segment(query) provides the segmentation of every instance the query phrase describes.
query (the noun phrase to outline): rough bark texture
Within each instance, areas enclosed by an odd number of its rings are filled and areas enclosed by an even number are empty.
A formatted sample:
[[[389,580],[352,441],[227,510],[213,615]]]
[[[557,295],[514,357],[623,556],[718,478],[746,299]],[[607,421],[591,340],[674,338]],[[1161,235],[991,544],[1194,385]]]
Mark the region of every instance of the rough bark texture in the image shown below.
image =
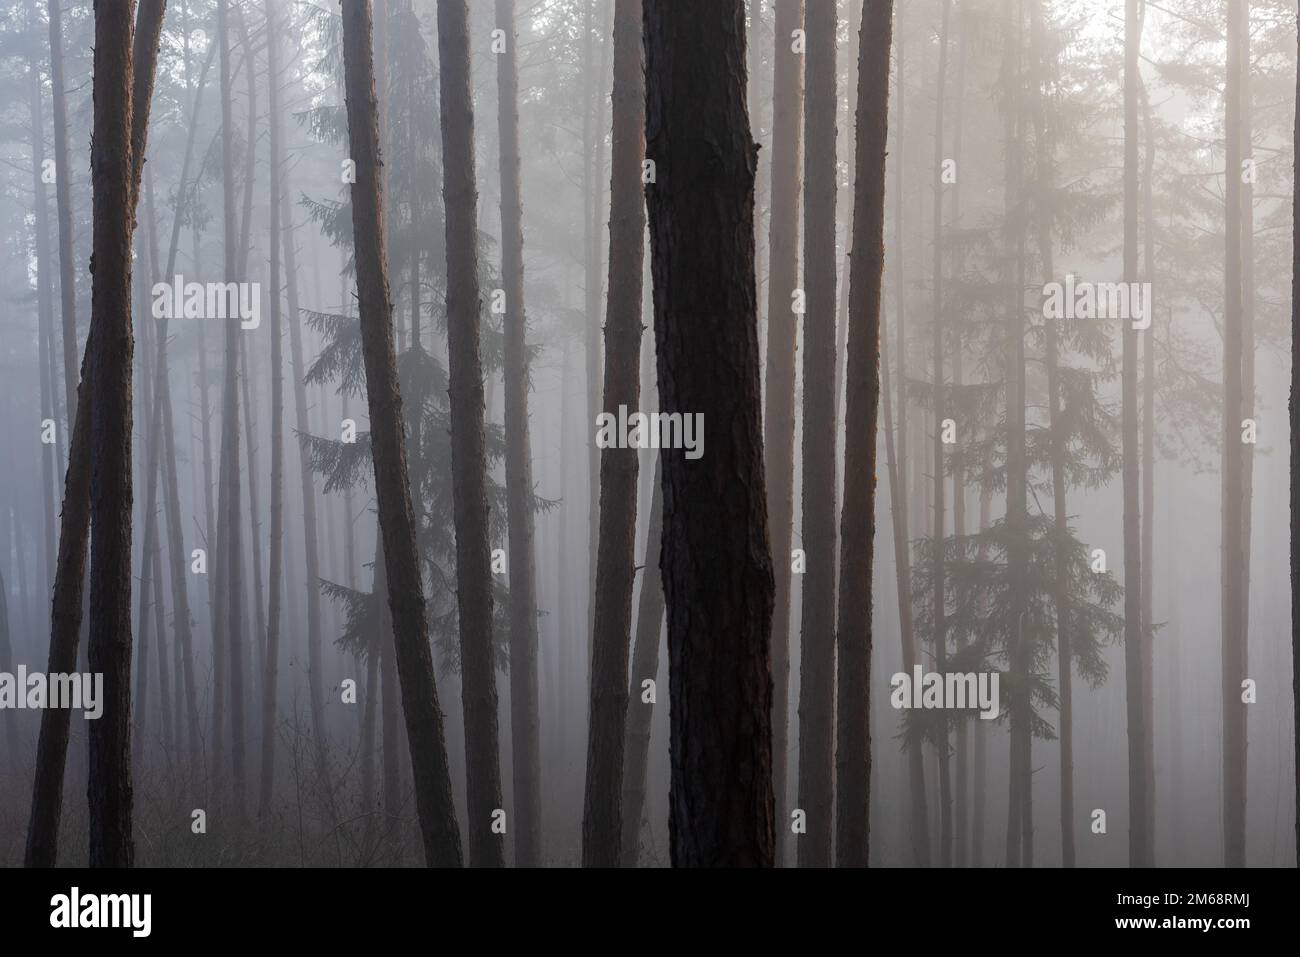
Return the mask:
[[[874,553],[881,302],[890,55],[893,0],[868,0],[864,6],[859,46],[853,234],[849,278],[849,322],[845,411],[846,433],[844,460],[845,492],[840,540],[841,576],[838,598],[838,677],[836,862],[841,867],[866,867],[869,859],[870,733],[872,622],[872,573]]]
[[[768,543],[762,445],[754,261],[753,201],[756,158],[745,102],[744,3],[732,0],[689,9],[674,0],[647,0],[645,7],[647,157],[656,161],[657,179],[648,188],[660,405],[668,413],[701,413],[713,437],[701,459],[688,461],[681,450],[663,450],[664,538],[661,559],[667,609],[671,707],[670,841],[674,866],[773,866],[775,845],[772,783],[770,633],[774,586]]]
[[[406,461],[401,399],[396,368],[379,179],[380,154],[376,113],[370,5],[364,0],[342,0],[342,29],[350,154],[357,167],[352,193],[359,308],[378,505],[403,702],[411,750],[417,804],[427,863],[432,866],[460,866],[461,860],[460,838],[454,812],[445,742],[433,671]]]
[[[805,294],[803,378],[803,539],[807,563],[802,592],[799,727],[798,803],[806,815],[807,831],[797,840],[797,858],[800,867],[825,867],[831,864],[835,672],[835,530],[836,439],[834,400],[836,330],[835,219],[836,195],[836,10],[833,4],[817,3],[808,8],[805,68],[804,280]]]
[[[532,495],[533,485],[528,404],[529,371],[523,273],[524,269],[519,142],[517,35],[515,27],[515,0],[496,0],[496,26],[505,32],[506,50],[498,58],[498,121],[500,145],[502,248],[502,277],[506,300],[504,323],[504,425],[507,443],[505,460],[509,547],[512,768],[515,809],[514,817],[515,863],[518,867],[537,867],[541,862],[540,778],[537,593]]]
[[[625,728],[621,867],[635,867],[638,863],[641,828],[645,804],[647,766],[654,704],[643,700],[642,683],[647,680],[657,681],[664,614],[663,584],[659,561],[663,524],[662,460],[656,457],[641,587],[638,604],[635,641],[632,656],[628,694],[628,714]]]
[[[612,447],[601,450],[599,538],[596,578],[583,844],[583,866],[617,867],[620,857],[622,788],[637,506],[638,449]],[[618,419],[620,407],[638,411],[641,397],[640,368],[645,219],[645,203],[641,183],[642,160],[645,154],[644,85],[641,33],[642,0],[615,0],[612,159],[608,297],[605,326],[604,411]]]
[[[771,188],[770,200],[765,429],[764,446],[767,469],[769,526],[776,589],[772,628],[773,718],[773,786],[778,816],[788,819],[787,796],[791,614],[791,563],[794,475],[795,385],[797,349],[797,319],[793,311],[792,295],[798,284],[800,170],[802,153],[803,83],[802,55],[793,51],[792,33],[804,25],[804,0],[777,0],[775,14]],[[782,861],[789,830],[783,827],[777,830],[778,862]]]
[[[446,224],[448,344],[454,518],[458,583],[457,594],[462,664],[466,751],[470,861],[472,866],[501,866],[503,859],[503,840],[492,828],[492,813],[502,807],[500,777],[492,621],[492,606],[484,426],[484,379],[480,355],[481,306],[478,279],[474,129],[466,0],[439,0],[437,7]]]
[[[131,463],[132,368],[131,291],[131,237],[133,229],[132,150],[132,75],[133,3],[95,2],[94,111],[91,164],[93,197],[92,294],[90,363],[94,371],[90,445],[90,482],[91,520],[95,528],[91,551],[88,656],[89,670],[103,675],[103,715],[89,725],[89,777],[90,863],[92,867],[131,867],[134,858],[131,775],[131,520],[132,498]]]

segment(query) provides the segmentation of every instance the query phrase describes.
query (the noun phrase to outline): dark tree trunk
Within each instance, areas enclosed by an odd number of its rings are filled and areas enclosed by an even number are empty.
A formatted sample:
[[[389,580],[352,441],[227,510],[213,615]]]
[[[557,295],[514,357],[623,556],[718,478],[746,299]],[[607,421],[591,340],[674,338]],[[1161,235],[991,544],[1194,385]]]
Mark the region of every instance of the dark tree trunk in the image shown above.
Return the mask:
[[[583,841],[584,867],[617,867],[620,859],[622,788],[637,505],[638,450],[614,447],[601,450],[599,546],[596,579]],[[615,0],[612,159],[608,296],[605,327],[604,412],[619,418],[620,409],[637,410],[641,399],[640,368],[645,217],[641,172],[645,152],[644,83],[641,34],[642,0]]]
[[[53,595],[48,673],[68,673],[77,670],[82,618],[82,603],[91,517],[92,409],[74,401],[70,409],[74,424],[70,446]],[[56,863],[70,717],[67,709],[46,709],[42,714],[24,865],[31,867],[52,867]],[[134,50],[127,49],[125,77],[114,77],[114,88],[122,82],[139,108],[131,111],[129,101],[115,106],[126,110],[132,129],[122,137],[122,152],[138,142],[128,157],[133,162],[126,179],[126,256],[129,264],[131,230],[144,153],[164,0],[147,0],[141,6],[141,29],[134,32]],[[127,606],[126,673],[115,676],[112,690],[119,694],[125,686],[125,699],[117,704],[124,709],[110,738],[126,736],[126,744],[110,739],[114,760],[126,763],[126,784],[129,793],[130,650],[129,528],[130,500],[126,504],[128,528],[125,597],[115,596]],[[60,122],[58,104],[61,100],[61,29],[53,3],[51,7],[52,62],[58,63],[56,86],[56,156],[66,155],[66,122]],[[70,212],[64,202],[66,194],[60,199],[61,256],[67,284],[71,284]],[[91,394],[92,341],[88,335],[79,390]],[[65,337],[71,313],[65,287],[64,313]],[[121,10],[108,14],[116,31]],[[130,427],[126,432],[128,486]],[[129,44],[133,33],[128,17],[125,32]],[[130,310],[129,280],[123,308]],[[63,235],[65,210],[68,217],[68,236]],[[57,181],[66,191],[66,176],[60,176]],[[126,414],[130,415],[128,379]],[[129,315],[125,339],[130,341]],[[119,670],[122,662],[109,655]],[[105,695],[111,688],[105,675]],[[119,621],[102,624],[118,628]],[[73,347],[75,351],[75,323],[73,319]],[[140,68],[132,73],[131,60]],[[68,169],[60,157],[59,169]],[[57,144],[62,132],[63,148]],[[115,297],[122,291],[114,286]]]
[[[734,0],[688,9],[672,0],[645,2],[647,157],[655,160],[657,180],[648,187],[660,404],[665,413],[702,414],[716,436],[706,455],[689,462],[681,449],[663,451],[664,536],[661,560],[667,609],[671,704],[670,833],[674,866],[773,866],[775,846],[772,778],[770,632],[775,587],[768,547],[756,316],[753,213],[756,155],[745,104],[744,3]]]
[[[13,674],[13,655],[8,608],[7,586],[4,579],[2,570],[0,570],[0,671]],[[20,754],[17,720],[17,716],[12,709],[5,709],[3,716],[4,730],[8,756],[8,769],[11,774],[17,774],[19,768]]]
[[[1242,365],[1242,187],[1241,124],[1242,29],[1241,0],[1229,0],[1227,12],[1227,56],[1225,89],[1225,226],[1226,232],[1224,334],[1224,390],[1222,436],[1222,666],[1223,843],[1225,867],[1245,867],[1247,714],[1240,685],[1247,676],[1247,637],[1242,630],[1243,612],[1242,495],[1243,463],[1241,428],[1243,402]]]
[[[852,253],[850,257],[845,460],[845,491],[841,533],[841,579],[838,594],[838,677],[836,862],[841,867],[866,867],[869,859],[870,733],[872,622],[872,575],[875,531],[876,443],[880,389],[879,362],[881,289],[884,264],[884,215],[890,57],[893,0],[867,0],[863,10],[859,51]]]
[[[522,207],[520,184],[517,37],[515,26],[515,0],[496,0],[496,26],[506,33],[506,50],[498,59],[498,120],[500,147],[502,246],[502,276],[506,299],[504,323],[505,368],[503,378],[509,549],[512,766],[515,812],[515,865],[521,868],[541,865],[541,840],[537,596],[532,493],[533,489],[528,400],[529,372],[526,313],[524,305]],[[412,311],[413,327],[418,342],[417,315]]]
[[[91,544],[88,662],[91,671],[103,675],[103,715],[89,725],[89,860],[92,867],[131,867],[134,859],[131,766],[131,511],[132,507],[131,436],[132,399],[131,238],[133,230],[132,53],[134,3],[95,3],[94,110],[91,165],[93,198],[92,301],[89,365],[94,371],[91,409],[89,494],[95,535]]]
[[[371,9],[366,0],[342,0],[342,29],[350,156],[356,163],[356,179],[352,192],[359,309],[375,472],[375,483],[402,693],[415,777],[416,798],[427,863],[432,866],[460,866],[461,860],[460,838],[453,807],[445,741],[433,670],[405,452],[401,398],[396,368],[379,178],[380,156],[375,104]]]
[[[791,610],[796,358],[797,354],[797,320],[791,299],[798,284],[800,171],[802,154],[803,78],[801,55],[792,51],[792,32],[804,26],[804,0],[776,0],[775,19],[771,191],[770,200],[765,429],[764,453],[767,467],[769,524],[775,586],[771,647],[773,682],[773,788],[778,818],[785,822],[789,818],[787,776],[788,759]],[[777,827],[778,863],[782,863],[790,830],[784,826]]]
[[[835,587],[836,531],[835,527],[836,441],[834,398],[836,332],[835,218],[836,200],[836,9],[834,4],[815,3],[808,10],[805,66],[804,283],[807,309],[804,318],[803,397],[803,540],[808,564],[802,591],[799,733],[798,802],[806,816],[807,832],[797,840],[797,859],[800,867],[825,867],[831,865],[835,681]]]
[[[492,626],[492,588],[489,551],[484,422],[484,380],[480,356],[480,295],[478,275],[473,107],[471,89],[466,0],[440,0],[437,5],[446,223],[448,343],[454,519],[465,726],[470,858],[471,866],[501,866],[504,843],[492,828],[494,810],[501,808],[496,694]]]
[[[653,710],[653,704],[642,700],[642,683],[647,680],[657,681],[664,615],[663,583],[659,563],[663,524],[663,501],[661,461],[657,456],[652,488],[652,502],[647,528],[646,546],[628,693],[628,713],[625,731],[622,830],[622,867],[636,867],[639,855],[640,835],[646,795],[646,779]]]

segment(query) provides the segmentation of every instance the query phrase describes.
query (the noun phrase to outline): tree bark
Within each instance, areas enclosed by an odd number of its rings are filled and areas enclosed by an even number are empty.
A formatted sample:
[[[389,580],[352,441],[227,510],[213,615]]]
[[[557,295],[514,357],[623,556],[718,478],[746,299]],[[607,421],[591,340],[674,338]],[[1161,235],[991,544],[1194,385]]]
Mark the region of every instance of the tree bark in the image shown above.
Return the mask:
[[[807,832],[796,841],[799,867],[825,867],[831,865],[835,683],[835,461],[834,384],[836,333],[835,217],[836,195],[836,12],[834,4],[818,3],[808,9],[806,26],[808,47],[805,59],[804,287],[805,295],[803,378],[803,535],[807,564],[802,591],[799,740],[798,801],[806,816]]]
[[[434,678],[405,452],[401,398],[396,368],[379,177],[380,160],[372,45],[373,26],[370,5],[364,0],[342,0],[342,30],[350,154],[356,165],[356,182],[351,187],[360,319],[375,472],[375,485],[388,579],[388,599],[393,615],[398,668],[415,777],[416,798],[427,863],[432,866],[460,866],[460,837],[454,813],[442,721]]]
[[[868,0],[863,9],[859,49],[852,251],[850,255],[845,458],[845,492],[840,541],[841,579],[838,591],[838,675],[836,863],[842,867],[866,867],[869,859],[871,657],[872,643],[872,577],[874,554],[878,408],[880,393],[879,356],[882,282],[884,263],[884,224],[890,57],[893,0]]]
[[[506,299],[504,322],[505,369],[503,379],[509,552],[512,769],[515,810],[515,866],[535,867],[541,864],[541,810],[538,696],[538,636],[532,469],[528,402],[529,370],[523,273],[524,269],[519,142],[517,41],[514,0],[496,0],[496,26],[505,32],[506,46],[497,63],[501,186],[502,276]],[[412,311],[414,337],[418,340],[417,315]]]
[[[639,856],[640,835],[646,795],[646,781],[653,703],[644,701],[642,683],[647,680],[657,681],[664,616],[663,581],[658,559],[662,539],[663,515],[662,466],[657,456],[651,493],[652,501],[647,527],[647,536],[628,694],[628,713],[625,731],[623,781],[622,848],[621,867],[636,868]]]
[[[599,540],[596,578],[582,859],[587,867],[617,867],[620,859],[622,791],[636,529],[638,449],[611,447],[601,449]],[[608,296],[605,327],[604,412],[618,419],[621,409],[638,410],[641,398],[640,367],[645,210],[640,171],[645,154],[644,87],[641,33],[642,0],[615,0],[612,159]]]
[[[670,0],[647,0],[645,7],[647,157],[656,161],[656,180],[647,190],[651,233],[658,374],[662,409],[668,413],[701,414],[720,434],[700,460],[688,461],[681,450],[663,450],[664,538],[661,560],[667,608],[671,706],[670,837],[674,866],[773,866],[775,849],[772,780],[770,630],[775,588],[768,545],[756,317],[753,214],[756,155],[745,104],[744,3],[732,0],[690,9]]]
[[[474,121],[470,77],[467,7],[465,0],[439,0],[437,7],[446,224],[448,341],[454,518],[465,726],[470,858],[472,866],[500,866],[503,861],[503,842],[492,826],[494,812],[501,807],[496,694],[492,626],[492,590],[489,547],[484,424],[484,379],[480,356],[480,300],[476,219],[477,195],[474,158]]]
[[[91,550],[88,662],[91,671],[103,675],[103,715],[89,725],[89,859],[92,867],[131,867],[134,858],[131,774],[131,518],[132,496],[131,458],[132,372],[131,285],[131,238],[133,230],[132,146],[132,52],[134,3],[95,3],[94,106],[92,149],[93,229],[90,365],[94,372],[90,444],[90,517],[95,529]]]
[[[773,789],[779,818],[787,819],[788,790],[787,785],[789,720],[791,571],[794,474],[795,398],[797,323],[792,298],[798,284],[800,171],[802,154],[803,78],[801,55],[793,51],[793,32],[804,27],[804,0],[776,0],[774,55],[772,151],[770,207],[764,452],[767,466],[769,523],[776,591],[772,626],[773,716]],[[785,827],[777,828],[778,864],[783,860],[789,832]]]

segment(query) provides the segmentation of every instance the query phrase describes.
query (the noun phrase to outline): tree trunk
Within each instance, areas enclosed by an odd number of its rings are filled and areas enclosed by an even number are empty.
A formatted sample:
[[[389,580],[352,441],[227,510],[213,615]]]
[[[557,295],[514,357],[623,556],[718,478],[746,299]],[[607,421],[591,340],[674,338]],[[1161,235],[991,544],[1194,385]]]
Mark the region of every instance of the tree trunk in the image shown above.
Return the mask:
[[[258,812],[264,817],[269,813],[274,790],[277,684],[282,606],[284,501],[283,328],[281,308],[281,202],[282,123],[280,114],[278,0],[265,0],[269,102],[269,251],[271,330],[271,455],[269,587],[266,644],[262,690],[262,739]],[[372,689],[368,686],[365,707],[372,710]]]
[[[1223,321],[1224,349],[1224,391],[1222,433],[1222,529],[1221,580],[1222,586],[1223,830],[1224,866],[1245,867],[1247,713],[1242,698],[1242,681],[1247,678],[1247,640],[1243,628],[1243,507],[1243,475],[1241,426],[1243,402],[1242,363],[1242,179],[1241,123],[1242,29],[1241,0],[1229,0],[1227,12],[1227,56],[1225,89],[1225,301]]]
[[[664,539],[661,560],[667,609],[671,697],[670,833],[674,866],[773,866],[775,848],[772,779],[770,631],[775,588],[768,545],[762,438],[754,263],[753,199],[756,159],[745,102],[744,4],[738,0],[688,10],[671,0],[647,0],[644,10],[647,92],[647,156],[656,162],[656,181],[648,187],[660,406],[668,413],[701,414],[720,434],[705,457],[689,462],[680,449],[663,451]]]
[[[376,118],[371,9],[366,0],[342,0],[342,30],[350,154],[356,163],[356,181],[351,188],[357,270],[359,310],[375,471],[375,485],[388,579],[388,600],[392,611],[399,673],[415,777],[416,798],[427,863],[432,866],[460,866],[460,838],[453,807],[442,720],[434,679],[406,461],[401,398],[396,369],[379,178],[379,138]]]
[[[466,747],[470,861],[472,866],[501,866],[503,859],[503,842],[493,827],[494,812],[501,807],[496,694],[492,626],[492,588],[489,551],[484,422],[484,380],[480,356],[480,295],[478,274],[473,108],[471,90],[466,0],[439,0],[437,7],[446,224],[448,343],[454,516]]]
[[[647,767],[654,703],[643,700],[643,684],[646,680],[657,681],[664,616],[663,580],[658,561],[663,528],[662,460],[657,456],[651,492],[652,501],[647,528],[646,546],[628,693],[628,711],[624,743],[622,838],[621,867],[632,868],[638,866],[640,835],[645,804]]]
[[[583,837],[584,867],[617,867],[620,859],[622,791],[636,529],[638,449],[613,446],[601,450],[599,541],[596,581]],[[644,87],[641,33],[642,0],[615,0],[611,200],[608,291],[605,328],[604,412],[618,421],[621,410],[638,410],[641,398],[640,367],[645,218],[641,171],[645,154]]]
[[[945,410],[943,359],[943,210],[942,195],[943,187],[945,94],[951,12],[951,0],[945,0],[943,4],[936,97],[933,174],[932,273],[933,324],[932,329],[932,376],[934,424],[932,484],[933,494],[933,601],[935,664],[940,674],[947,671],[947,647],[944,544],[945,526],[944,443],[943,439]],[[951,867],[953,850],[952,829],[952,806],[948,735],[946,723],[938,751],[940,839],[939,854],[941,867]]]
[[[770,199],[765,428],[764,445],[768,483],[768,505],[775,588],[771,646],[773,681],[773,787],[778,818],[788,819],[788,759],[791,610],[796,358],[797,354],[797,322],[792,297],[798,284],[800,171],[802,154],[803,82],[800,54],[793,52],[793,32],[804,27],[804,0],[776,0],[775,20],[771,188]],[[777,827],[778,864],[784,860],[789,829]]]
[[[866,867],[869,859],[871,655],[872,645],[872,577],[875,527],[876,443],[880,389],[879,364],[881,290],[884,264],[884,222],[890,57],[893,0],[869,0],[863,11],[859,48],[853,232],[849,279],[849,319],[845,416],[845,492],[840,541],[841,580],[838,592],[838,678],[836,863],[842,867]]]
[[[502,276],[506,299],[504,326],[505,371],[503,376],[509,552],[512,768],[515,809],[515,866],[536,867],[541,864],[541,810],[538,696],[538,636],[532,471],[528,398],[529,372],[523,274],[524,270],[519,142],[517,36],[515,25],[515,0],[496,0],[496,26],[506,34],[506,51],[498,57],[498,120],[500,147],[502,246]],[[418,342],[417,315],[412,312],[414,335]]]
[[[835,218],[836,198],[836,10],[834,4],[816,3],[808,9],[806,26],[808,47],[805,62],[804,286],[805,294],[803,381],[803,536],[807,565],[802,591],[798,793],[799,806],[806,815],[807,832],[797,840],[797,859],[800,867],[825,867],[831,865],[835,683],[835,460],[834,385],[836,334]]]
[[[131,867],[134,859],[131,770],[131,519],[132,497],[131,457],[132,375],[131,286],[131,238],[134,227],[132,173],[132,52],[134,3],[95,4],[94,107],[92,150],[93,225],[90,366],[95,371],[92,385],[89,494],[95,534],[91,546],[88,664],[91,671],[103,675],[103,716],[89,725],[89,777],[90,863],[92,867]]]

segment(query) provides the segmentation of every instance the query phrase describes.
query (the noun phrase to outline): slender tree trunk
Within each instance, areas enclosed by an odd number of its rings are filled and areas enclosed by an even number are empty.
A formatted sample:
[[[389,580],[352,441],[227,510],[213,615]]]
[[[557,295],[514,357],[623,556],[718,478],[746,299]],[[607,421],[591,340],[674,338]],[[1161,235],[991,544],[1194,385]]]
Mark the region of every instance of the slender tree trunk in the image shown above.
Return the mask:
[[[1072,653],[1068,583],[1069,539],[1066,492],[1066,444],[1068,440],[1061,389],[1060,332],[1055,317],[1045,317],[1045,360],[1047,376],[1054,533],[1052,592],[1057,628],[1060,763],[1060,819],[1063,867],[1075,867],[1075,835],[1073,779]],[[1037,196],[1050,197],[1054,188],[1055,160],[1048,137],[1045,92],[1051,80],[1046,59],[1047,51],[1041,0],[1035,0],[1031,9],[1033,38],[1037,70],[1034,99]],[[1036,236],[1044,285],[1056,281],[1054,262],[1054,217],[1052,207],[1041,199],[1037,204]]]
[[[1142,575],[1142,599],[1141,618],[1144,643],[1144,704],[1146,716],[1144,750],[1147,778],[1147,830],[1151,859],[1154,864],[1156,844],[1155,831],[1154,671],[1153,584],[1155,432],[1155,325],[1146,331],[1142,349],[1142,515],[1141,567]],[[1139,88],[1144,123],[1143,136],[1144,144],[1142,197],[1143,207],[1143,267],[1145,280],[1156,284],[1154,260],[1154,209],[1153,204],[1155,147],[1151,108],[1145,84]]]
[[[620,861],[621,813],[632,596],[634,583],[638,461],[637,448],[619,448],[618,443],[601,449],[599,543],[596,579],[582,862],[589,867],[616,867]],[[605,327],[604,412],[617,422],[623,413],[639,409],[641,400],[640,368],[645,219],[641,172],[645,152],[644,87],[641,33],[642,0],[615,0],[612,159],[608,296]]]
[[[502,245],[502,274],[506,297],[504,324],[505,369],[503,378],[509,547],[512,768],[515,809],[515,862],[517,867],[535,867],[541,864],[541,810],[537,656],[538,650],[537,591],[534,546],[533,484],[528,403],[529,368],[523,274],[524,268],[519,143],[517,38],[515,23],[515,0],[496,0],[496,26],[506,34],[506,51],[498,57],[498,120],[500,147]]]
[[[933,605],[935,660],[937,672],[944,673],[947,669],[947,641],[945,581],[945,538],[944,419],[945,415],[943,357],[943,192],[945,95],[952,0],[945,0],[942,11],[935,117],[933,179],[934,187],[932,237],[932,294],[933,304],[932,347],[932,379],[935,429],[933,443],[932,487],[933,491]],[[951,867],[953,852],[952,825],[952,804],[949,753],[949,736],[946,723],[938,750],[940,838],[939,856],[941,867]]]
[[[792,34],[804,26],[804,0],[776,0],[775,18],[772,153],[769,238],[765,425],[764,450],[767,467],[771,545],[776,590],[772,629],[773,713],[773,788],[779,820],[789,819],[787,776],[789,744],[789,707],[792,569],[791,564],[794,475],[795,393],[798,321],[793,309],[793,295],[798,284],[800,171],[802,154],[803,80],[801,54],[794,52]],[[789,831],[784,825],[777,828],[777,864],[783,863]]]
[[[68,673],[77,669],[82,623],[82,602],[92,508],[91,491],[92,459],[92,410],[74,401],[69,410],[76,409],[65,484],[64,503],[54,586],[48,673]],[[159,36],[166,0],[146,0],[141,5],[140,29],[134,32],[134,52],[127,48],[125,78],[114,76],[114,88],[124,82],[132,100],[117,104],[104,104],[105,112],[125,108],[132,128],[123,138],[122,148],[132,147],[126,185],[126,244],[124,254],[129,264],[135,200],[142,169]],[[30,867],[53,867],[57,860],[58,834],[70,720],[68,709],[46,709],[42,714],[24,863]],[[128,494],[126,509],[128,529],[126,570],[112,569],[112,576],[127,576],[126,596],[113,595],[108,602],[125,602],[126,632],[125,669],[123,673],[120,642],[96,652],[109,651],[108,658],[116,670],[111,683],[105,675],[105,694],[120,695],[125,687],[125,700],[114,706],[123,709],[99,730],[104,735],[98,739],[102,757],[113,759],[109,766],[100,765],[102,779],[115,778],[114,798],[122,798],[120,766],[126,762],[127,818],[129,823],[129,722],[130,718],[129,563],[129,419],[125,436]],[[89,335],[82,363],[82,389],[91,394],[92,341]],[[52,21],[53,61],[59,61],[56,91],[61,89],[61,29]],[[127,829],[125,846],[117,838],[101,845],[118,857],[130,857],[130,833]],[[96,808],[100,823],[111,826],[122,821],[121,808]],[[56,155],[66,154],[66,123],[60,123],[56,102]],[[66,248],[63,239],[63,205],[60,201],[61,258],[66,272],[70,267],[70,231]],[[105,14],[105,28],[117,31],[122,10]],[[123,546],[110,531],[103,546],[110,554]],[[101,628],[120,628],[120,619],[101,622]],[[121,341],[111,347],[115,361],[120,361]],[[128,43],[133,39],[128,10],[126,33]],[[62,151],[57,147],[61,125],[65,137]],[[121,303],[130,311],[129,279],[127,293]],[[125,382],[129,417],[130,377]],[[122,290],[115,284],[114,309]],[[65,298],[64,319],[67,324],[70,314]],[[121,57],[114,45],[109,60]],[[125,339],[130,346],[129,315]],[[105,155],[114,157],[113,149],[106,148]],[[140,107],[132,112],[131,101]],[[110,568],[101,568],[107,578]],[[91,862],[101,859],[97,852]],[[139,69],[130,69],[133,60]],[[110,176],[107,168],[100,173]]]
[[[92,148],[93,229],[92,256],[92,306],[89,363],[94,372],[90,443],[90,504],[95,533],[91,546],[88,663],[91,671],[103,675],[103,715],[89,725],[89,775],[90,863],[92,867],[131,867],[134,858],[131,767],[131,558],[131,423],[132,407],[131,238],[134,225],[132,167],[132,54],[134,3],[95,3],[94,108]]]
[[[265,0],[269,102],[269,230],[271,338],[271,456],[269,588],[266,642],[262,691],[262,739],[259,796],[259,813],[264,817],[268,814],[274,791],[274,761],[277,732],[276,723],[277,683],[282,614],[284,502],[283,325],[281,309],[281,202],[282,126],[280,100],[278,0]],[[364,706],[373,716],[373,689],[368,683]],[[373,750],[372,746],[362,753],[365,758]]]
[[[651,493],[652,501],[647,528],[646,546],[628,693],[628,714],[625,728],[621,867],[637,867],[640,847],[640,836],[645,804],[648,757],[654,704],[644,699],[644,681],[657,681],[664,617],[664,594],[659,559],[663,525],[662,461],[657,456]]]
[[[738,0],[691,9],[670,0],[647,0],[644,10],[647,92],[647,156],[656,161],[656,181],[648,186],[660,400],[666,413],[701,414],[717,436],[704,458],[689,462],[680,449],[663,451],[664,541],[661,560],[667,609],[671,696],[670,837],[674,866],[773,866],[775,849],[772,778],[770,631],[775,590],[768,541],[762,438],[754,263],[753,199],[756,159],[745,102],[744,4]]]
[[[388,602],[392,612],[400,678],[415,777],[416,799],[428,865],[460,866],[460,838],[453,807],[447,754],[433,671],[406,460],[401,398],[396,369],[379,178],[379,136],[376,118],[371,9],[366,0],[342,0],[342,30],[350,154],[356,163],[356,183],[351,187],[361,329],[375,469],[375,481],[388,582]]]
[[[476,218],[477,192],[474,176],[474,118],[469,74],[468,13],[465,0],[440,0],[437,5],[446,224],[449,382],[455,538],[465,726],[470,858],[472,866],[501,866],[503,859],[503,841],[492,825],[495,810],[501,807],[496,694],[492,626],[492,589],[487,519],[484,419],[484,380],[480,356],[480,301]]]
[[[799,867],[829,867],[833,827],[833,774],[835,675],[835,564],[836,560],[834,382],[836,334],[835,217],[836,191],[836,10],[834,4],[816,3],[808,9],[806,25],[808,49],[805,61],[804,283],[807,307],[804,319],[803,399],[803,535],[807,564],[802,591],[798,787],[799,807],[805,812],[807,831],[797,841]]]
[[[1247,635],[1242,631],[1243,613],[1243,460],[1241,428],[1243,403],[1242,363],[1243,345],[1241,82],[1243,65],[1241,0],[1229,0],[1227,12],[1227,56],[1225,89],[1225,221],[1224,392],[1222,434],[1222,543],[1221,547],[1222,617],[1222,678],[1223,830],[1224,866],[1245,867],[1247,713],[1242,698],[1242,681],[1248,677]]]
[[[879,362],[881,289],[884,264],[884,226],[890,56],[893,0],[870,0],[864,6],[859,45],[853,234],[850,258],[845,460],[845,493],[840,542],[842,575],[838,595],[838,650],[837,797],[836,862],[841,867],[866,867],[869,860],[871,654],[872,646],[872,574],[874,555],[876,447],[880,389]]]

